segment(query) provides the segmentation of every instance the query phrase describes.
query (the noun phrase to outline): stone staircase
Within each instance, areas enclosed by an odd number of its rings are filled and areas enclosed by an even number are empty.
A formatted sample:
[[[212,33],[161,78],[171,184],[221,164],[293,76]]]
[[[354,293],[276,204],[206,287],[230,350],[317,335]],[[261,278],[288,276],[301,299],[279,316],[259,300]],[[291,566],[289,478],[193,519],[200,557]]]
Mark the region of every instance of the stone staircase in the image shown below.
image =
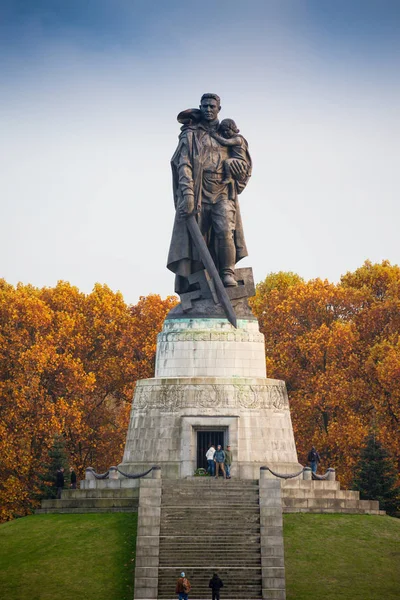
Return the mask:
[[[211,599],[211,591],[208,586],[209,581],[215,571],[225,583],[221,594],[224,599],[262,599],[259,488],[258,481],[248,480],[228,480],[209,478],[192,479],[169,481],[162,481],[159,567],[158,574],[158,599],[176,599],[175,589],[176,581],[181,571],[185,572],[192,585],[190,600]]]
[[[36,510],[36,514],[61,513],[98,513],[121,512],[137,512],[138,508],[138,501],[139,487],[134,488],[89,489],[63,490],[61,499],[41,500],[41,508]]]
[[[360,500],[360,495],[358,491],[344,490],[340,490],[340,485],[339,481],[329,481],[293,479],[282,480],[282,504],[284,513],[298,513],[302,512],[311,513],[334,513],[357,514],[385,515],[385,511],[379,511],[379,501]]]

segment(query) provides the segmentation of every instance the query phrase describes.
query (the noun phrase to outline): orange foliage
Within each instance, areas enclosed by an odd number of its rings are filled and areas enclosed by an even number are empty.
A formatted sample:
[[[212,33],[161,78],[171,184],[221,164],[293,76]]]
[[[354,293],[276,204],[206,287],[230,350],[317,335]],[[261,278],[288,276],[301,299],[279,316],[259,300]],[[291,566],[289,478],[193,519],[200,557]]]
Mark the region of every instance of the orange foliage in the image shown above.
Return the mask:
[[[126,305],[121,294],[112,292],[108,287],[97,284],[88,296],[66,282],[59,282],[56,287],[40,289],[20,284],[15,288],[0,279],[0,520],[6,520],[18,515],[27,514],[35,505],[34,497],[38,490],[39,476],[47,459],[48,449],[52,446],[55,434],[63,434],[70,460],[81,477],[89,464],[100,471],[121,461],[134,386],[137,378],[153,377],[156,337],[168,312],[176,303],[174,296],[163,300],[157,294],[141,298],[136,306],[130,307]]]
[[[26,285],[12,286],[0,279],[0,521],[26,514],[34,507],[39,478],[56,434],[63,435],[70,461],[82,478],[88,465],[100,471],[121,460],[135,381],[153,376],[157,335],[168,312],[178,301],[173,296],[163,300],[157,295],[143,296],[135,306],[126,305],[121,295],[98,283],[88,296],[66,282],[59,282],[56,287],[39,289]],[[319,279],[306,282],[294,273],[271,274],[258,287],[251,305],[265,336],[268,376],[287,381],[293,422],[300,461],[304,463],[310,446],[314,443],[323,458],[322,467],[335,466],[343,484],[350,484],[364,438],[372,429],[386,448],[400,461],[399,421],[400,417],[400,269],[386,261],[376,266],[368,262],[353,273],[346,274],[337,285]]]
[[[377,266],[367,262],[360,269],[343,277],[338,285],[317,279],[307,282],[292,273],[271,274],[258,287],[252,305],[266,339],[266,356],[268,376],[285,380],[288,387],[294,430],[300,461],[305,464],[307,454],[312,444],[318,448],[323,459],[322,467],[335,466],[342,482],[347,486],[351,483],[360,448],[367,434],[373,430],[385,446],[400,460],[399,422],[400,410],[400,269],[386,261]]]

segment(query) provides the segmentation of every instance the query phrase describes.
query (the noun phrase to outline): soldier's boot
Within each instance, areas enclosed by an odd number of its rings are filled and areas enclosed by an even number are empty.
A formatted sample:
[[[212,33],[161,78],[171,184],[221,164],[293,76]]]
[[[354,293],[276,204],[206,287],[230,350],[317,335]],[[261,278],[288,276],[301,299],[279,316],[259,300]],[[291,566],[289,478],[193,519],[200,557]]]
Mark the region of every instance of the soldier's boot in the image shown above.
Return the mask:
[[[218,247],[218,256],[221,279],[225,287],[233,287],[238,285],[234,277],[234,270],[236,254],[236,251],[232,235],[232,239],[220,239]]]

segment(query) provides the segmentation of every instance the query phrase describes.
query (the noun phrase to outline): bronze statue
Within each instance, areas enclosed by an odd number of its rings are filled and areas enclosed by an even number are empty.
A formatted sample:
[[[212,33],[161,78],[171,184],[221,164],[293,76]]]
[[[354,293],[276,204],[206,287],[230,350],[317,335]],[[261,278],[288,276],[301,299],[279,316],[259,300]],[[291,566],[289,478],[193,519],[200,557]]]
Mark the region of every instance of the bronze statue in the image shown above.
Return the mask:
[[[188,218],[194,215],[224,286],[228,288],[237,286],[235,275],[235,264],[247,255],[238,200],[238,196],[246,186],[250,176],[252,165],[246,140],[240,135],[235,123],[232,119],[226,119],[220,124],[217,118],[221,108],[219,95],[214,94],[204,94],[201,99],[200,109],[188,109],[178,114],[178,121],[183,124],[177,149],[172,158],[173,185],[176,214],[167,265],[176,275],[175,291],[181,295],[191,290],[191,283],[188,278],[193,274],[204,269],[204,264],[187,226]]]

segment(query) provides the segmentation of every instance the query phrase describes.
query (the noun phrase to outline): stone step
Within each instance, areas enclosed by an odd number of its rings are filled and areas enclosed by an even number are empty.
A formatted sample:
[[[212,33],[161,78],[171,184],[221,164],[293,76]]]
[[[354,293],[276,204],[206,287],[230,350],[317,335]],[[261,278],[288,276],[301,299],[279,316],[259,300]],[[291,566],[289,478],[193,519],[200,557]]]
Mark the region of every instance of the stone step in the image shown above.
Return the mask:
[[[175,498],[188,497],[197,497],[208,498],[229,496],[230,497],[253,497],[258,495],[259,490],[240,490],[239,488],[231,489],[226,488],[222,489],[218,487],[218,489],[199,489],[193,488],[182,490],[162,490],[162,497],[171,497]]]
[[[81,509],[92,508],[100,508],[104,509],[109,508],[138,508],[138,499],[128,498],[114,498],[85,498],[79,499],[75,498],[69,499],[56,499],[42,500],[41,507],[43,509],[70,509],[77,508]]]
[[[63,490],[62,495],[62,499],[72,499],[95,498],[139,498],[139,488],[130,488],[108,489],[95,489],[91,489]]]
[[[166,500],[162,499],[161,505],[164,507],[184,507],[200,509],[207,507],[209,507],[213,510],[224,505],[226,511],[230,507],[237,509],[241,508],[245,509],[248,507],[258,508],[259,504],[258,498],[250,500],[236,499],[231,500],[230,498],[226,496],[217,500],[211,500],[207,501],[199,498],[196,503],[196,498],[190,499],[180,499],[182,500],[170,499]]]
[[[204,545],[200,546],[194,541],[191,545],[187,544],[181,547],[171,543],[160,545],[160,553],[171,555],[171,554],[178,555],[191,555],[195,553],[202,556],[208,556],[209,558],[217,556],[236,556],[256,555],[260,554],[260,543],[252,545],[254,546],[246,545],[241,546],[239,545],[231,546],[228,544],[213,545],[212,547]]]
[[[189,567],[185,572],[191,584],[192,588],[191,597],[197,592],[198,595],[203,595],[210,594],[209,581],[212,576],[213,572],[217,572],[224,584],[224,594],[236,595],[241,596],[250,592],[257,595],[261,593],[262,583],[261,574],[254,575],[251,573],[254,569],[248,568],[246,576],[242,578],[235,577],[232,573],[224,575],[220,569],[207,568],[203,577],[190,576],[191,569]],[[162,597],[163,593],[168,596],[175,589],[177,577],[175,567],[173,576],[159,576],[158,585],[158,598]],[[158,570],[162,573],[163,569]]]
[[[228,545],[216,547],[212,545],[212,548],[200,547],[196,544],[194,542],[192,546],[178,547],[171,544],[160,546],[160,556],[162,555],[166,557],[182,555],[182,557],[196,555],[203,557],[208,557],[209,560],[215,560],[216,556],[224,558],[238,556],[237,562],[240,564],[241,558],[248,556],[259,556],[261,552],[261,548],[260,544],[255,545],[250,550],[249,546],[241,547],[231,547]]]
[[[252,527],[256,526],[260,528],[260,515],[255,515],[251,518],[250,516],[242,517],[240,515],[236,518],[241,520],[233,524],[231,519],[226,515],[220,519],[214,520],[197,519],[188,517],[187,519],[183,520],[178,517],[166,517],[165,515],[161,517],[161,527],[172,529],[175,534],[179,532],[181,533],[189,529],[192,533],[200,528],[202,533],[206,533],[210,530],[211,534],[214,530],[213,527],[218,527],[218,530],[226,531],[226,533],[240,533],[248,527]],[[67,506],[64,508],[75,508]],[[49,508],[58,508],[49,506]]]
[[[120,512],[133,513],[137,512],[137,507],[125,508],[118,507],[116,508],[85,508],[80,507],[76,508],[63,508],[55,509],[57,508],[49,509],[36,509],[34,514],[66,514],[101,513],[109,513]]]
[[[246,492],[242,493],[226,493],[222,492],[198,493],[191,492],[190,494],[185,494],[181,493],[177,494],[168,493],[168,494],[163,493],[161,497],[163,503],[167,501],[172,502],[176,504],[188,501],[197,501],[198,504],[206,504],[210,502],[222,502],[226,501],[238,503],[245,503],[257,501],[259,497],[258,493],[250,493]],[[300,496],[294,495],[291,497],[302,497]],[[304,496],[308,498],[312,496]]]
[[[222,550],[219,552],[213,550],[210,557],[210,551],[204,550],[196,550],[195,546],[190,549],[176,550],[172,547],[167,548],[160,549],[160,559],[171,561],[169,560],[177,558],[184,561],[194,558],[195,557],[204,561],[210,561],[215,560],[212,556],[224,556],[223,561],[228,560],[230,561],[235,560],[238,566],[240,566],[242,561],[248,557],[252,559],[252,560],[257,558],[260,562],[261,548],[259,547],[251,551],[248,549],[239,552],[237,548],[227,551]]]
[[[162,506],[162,521],[166,521],[188,519],[192,521],[215,520],[221,520],[233,523],[237,518],[241,518],[247,521],[259,518],[260,513],[259,506],[255,506],[251,505],[244,508],[240,506],[236,507],[229,506],[221,507],[222,506],[211,507],[213,511],[210,511],[210,506],[205,507],[201,506]]]
[[[240,563],[233,558],[229,560],[225,556],[223,563],[225,568],[228,567],[260,567],[260,555],[255,558],[243,558]],[[206,567],[212,570],[217,570],[217,565],[205,557],[196,559],[196,557],[187,557],[185,563],[189,566],[186,568]],[[168,560],[160,558],[159,567],[175,567],[183,562],[184,556],[172,558]]]
[[[310,490],[317,489],[340,490],[340,481],[331,481],[325,480],[321,481],[313,480],[291,479],[281,480],[282,488],[282,493],[284,494],[286,489],[291,489],[293,488]]]
[[[327,490],[321,489],[322,490],[312,489],[308,490],[302,489],[291,488],[283,490],[283,498],[313,499],[318,498],[348,500],[359,500],[359,492],[355,491]]]
[[[184,536],[180,535],[176,536],[160,536],[160,549],[178,547],[188,551],[192,548],[198,549],[199,552],[210,552],[210,548],[215,552],[218,550],[225,551],[232,549],[235,551],[242,551],[247,552],[253,548],[260,547],[260,536],[249,535],[244,537],[242,534],[235,538],[231,536],[223,534],[216,539],[214,536],[210,538],[206,538],[190,535]]]
[[[223,485],[216,484],[215,486],[207,487],[196,487],[192,486],[187,488],[179,489],[168,488],[170,489],[162,488],[162,496],[171,496],[175,497],[190,496],[190,497],[197,496],[204,498],[218,496],[231,495],[242,496],[240,495],[253,496],[259,493],[259,488],[253,488],[249,489],[236,487],[235,488],[231,487],[229,481]]]
[[[214,534],[215,536],[224,535],[224,533],[241,533],[244,535],[251,533],[255,534],[260,532],[260,522],[252,523],[244,523],[242,522],[228,525],[227,523],[219,523],[209,522],[201,525],[203,535],[204,534]],[[180,534],[186,533],[188,535],[192,534],[196,528],[196,523],[192,524],[185,522],[180,523],[172,522],[166,523],[161,520],[161,535],[175,534],[179,531]],[[199,527],[198,522],[197,527]]]
[[[232,548],[229,544],[217,546],[213,546],[210,553],[210,548],[205,546],[200,547],[194,543],[190,546],[183,546],[176,549],[176,546],[167,544],[160,546],[160,556],[176,556],[180,555],[187,556],[197,555],[202,557],[207,556],[209,557],[215,555],[222,554],[225,558],[233,556],[237,556],[241,558],[247,556],[259,555],[261,546],[258,544],[253,547],[245,546],[236,546]]]
[[[287,507],[292,508],[323,509],[350,509],[373,510],[379,510],[379,504],[377,501],[355,500],[328,498],[291,498],[283,497],[282,502],[283,510]]]
[[[211,534],[206,534],[196,531],[186,536],[181,536],[180,532],[176,532],[171,535],[160,535],[160,544],[170,540],[175,540],[176,542],[182,539],[182,543],[195,539],[197,544],[206,544],[210,545],[212,543],[218,544],[223,539],[224,543],[239,544],[239,543],[244,545],[256,543],[260,543],[260,535],[254,534],[243,537],[243,535],[232,532],[228,532],[224,534],[223,538],[215,538],[215,536]]]
[[[386,514],[385,511],[376,510],[372,509],[364,509],[344,508],[340,509],[326,508],[303,508],[287,507],[282,510],[284,514],[302,513],[321,514],[344,514],[377,515],[382,515]]]
[[[244,487],[259,487],[259,480],[239,479],[233,478],[229,480],[224,480],[223,476],[215,480],[215,477],[205,476],[207,477],[195,477],[178,480],[169,480],[163,479],[162,485],[163,489],[171,487],[172,488],[177,487],[177,481],[179,481],[178,485],[180,489],[193,486],[204,486],[209,485],[209,486],[217,484],[222,485],[227,484],[231,486]]]
[[[173,557],[181,557],[184,561],[195,556],[209,562],[215,562],[215,557],[219,557],[219,559],[224,561],[227,560],[236,559],[236,563],[240,566],[242,560],[247,557],[260,560],[261,550],[260,546],[259,546],[251,551],[247,548],[240,551],[236,547],[230,550],[219,550],[212,548],[211,552],[205,549],[199,550],[194,545],[192,548],[178,549],[172,547],[166,547],[160,548],[160,556],[167,560]]]
[[[162,495],[161,500],[162,504],[170,504],[174,505],[191,504],[201,505],[216,504],[258,504],[259,498],[258,494],[238,494],[236,495],[220,493],[221,494],[203,495],[199,494],[183,495],[184,494],[176,495]],[[292,497],[298,497],[297,495]]]

